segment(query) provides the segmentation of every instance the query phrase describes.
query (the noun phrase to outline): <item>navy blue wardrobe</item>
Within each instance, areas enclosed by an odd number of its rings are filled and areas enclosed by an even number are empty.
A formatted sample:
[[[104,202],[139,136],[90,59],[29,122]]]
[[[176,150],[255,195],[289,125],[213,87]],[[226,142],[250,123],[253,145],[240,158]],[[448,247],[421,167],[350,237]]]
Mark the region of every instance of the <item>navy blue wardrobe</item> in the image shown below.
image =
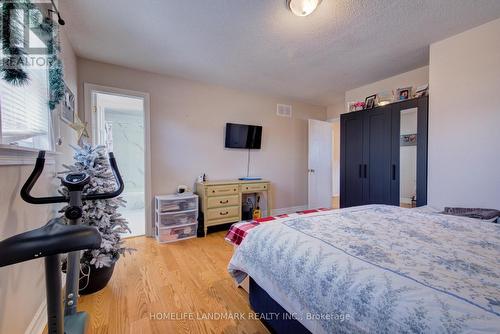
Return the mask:
[[[347,207],[370,204],[377,204],[400,205],[400,123],[401,111],[417,108],[417,123],[418,133],[416,147],[416,206],[427,205],[427,145],[428,117],[428,96],[396,102],[388,105],[344,114],[341,115],[341,126],[340,135],[341,139],[340,156],[340,207]]]

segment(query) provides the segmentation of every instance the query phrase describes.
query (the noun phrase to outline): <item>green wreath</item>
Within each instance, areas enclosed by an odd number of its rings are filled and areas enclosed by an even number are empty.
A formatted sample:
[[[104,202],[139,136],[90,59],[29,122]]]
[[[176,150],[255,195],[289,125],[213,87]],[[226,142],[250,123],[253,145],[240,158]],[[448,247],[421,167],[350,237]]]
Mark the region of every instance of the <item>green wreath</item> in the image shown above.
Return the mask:
[[[24,0],[16,3],[8,2],[2,4],[2,49],[4,54],[1,65],[0,72],[3,80],[14,86],[22,86],[28,83],[30,79],[24,68],[25,64],[23,60],[26,55],[25,48],[18,45],[24,45],[23,29],[17,24],[12,24],[12,19],[11,14],[13,9],[22,9],[28,11],[31,15],[30,20],[37,23],[39,31],[43,33],[47,42],[49,77],[49,107],[51,111],[63,100],[65,92],[63,77],[63,65],[58,56],[60,49],[60,45],[58,35],[58,28],[50,17],[41,18],[40,12],[35,10],[36,6],[32,4],[29,0]]]

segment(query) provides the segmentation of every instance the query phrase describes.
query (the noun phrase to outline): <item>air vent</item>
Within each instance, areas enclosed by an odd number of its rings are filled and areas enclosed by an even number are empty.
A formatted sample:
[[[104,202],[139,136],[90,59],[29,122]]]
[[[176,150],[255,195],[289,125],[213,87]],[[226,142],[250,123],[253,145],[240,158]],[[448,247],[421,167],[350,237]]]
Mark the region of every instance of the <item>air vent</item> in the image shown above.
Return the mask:
[[[292,107],[291,105],[277,104],[277,115],[283,117],[287,117],[291,118],[292,116]]]

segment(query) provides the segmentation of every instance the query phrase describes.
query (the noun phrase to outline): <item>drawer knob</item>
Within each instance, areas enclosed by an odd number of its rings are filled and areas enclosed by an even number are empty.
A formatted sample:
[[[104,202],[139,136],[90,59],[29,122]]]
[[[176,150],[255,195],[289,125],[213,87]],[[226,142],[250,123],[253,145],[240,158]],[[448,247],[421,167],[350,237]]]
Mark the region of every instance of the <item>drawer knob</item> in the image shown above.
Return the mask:
[[[225,212],[220,212],[218,213],[222,216],[228,215],[230,213],[227,211]]]
[[[220,204],[226,204],[230,201],[228,200],[222,201],[221,199]]]

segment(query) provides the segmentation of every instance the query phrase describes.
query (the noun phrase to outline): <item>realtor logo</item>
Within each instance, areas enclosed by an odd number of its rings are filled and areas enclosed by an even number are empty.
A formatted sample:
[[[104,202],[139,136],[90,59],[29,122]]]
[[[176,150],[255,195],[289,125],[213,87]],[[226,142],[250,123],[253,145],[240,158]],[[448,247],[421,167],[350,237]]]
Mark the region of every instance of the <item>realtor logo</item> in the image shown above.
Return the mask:
[[[31,66],[46,66],[47,56],[55,54],[55,44],[54,23],[51,18],[53,13],[51,1],[40,1],[6,0],[1,3],[2,36],[1,40],[2,46],[1,50],[3,58],[2,65],[4,67]]]

